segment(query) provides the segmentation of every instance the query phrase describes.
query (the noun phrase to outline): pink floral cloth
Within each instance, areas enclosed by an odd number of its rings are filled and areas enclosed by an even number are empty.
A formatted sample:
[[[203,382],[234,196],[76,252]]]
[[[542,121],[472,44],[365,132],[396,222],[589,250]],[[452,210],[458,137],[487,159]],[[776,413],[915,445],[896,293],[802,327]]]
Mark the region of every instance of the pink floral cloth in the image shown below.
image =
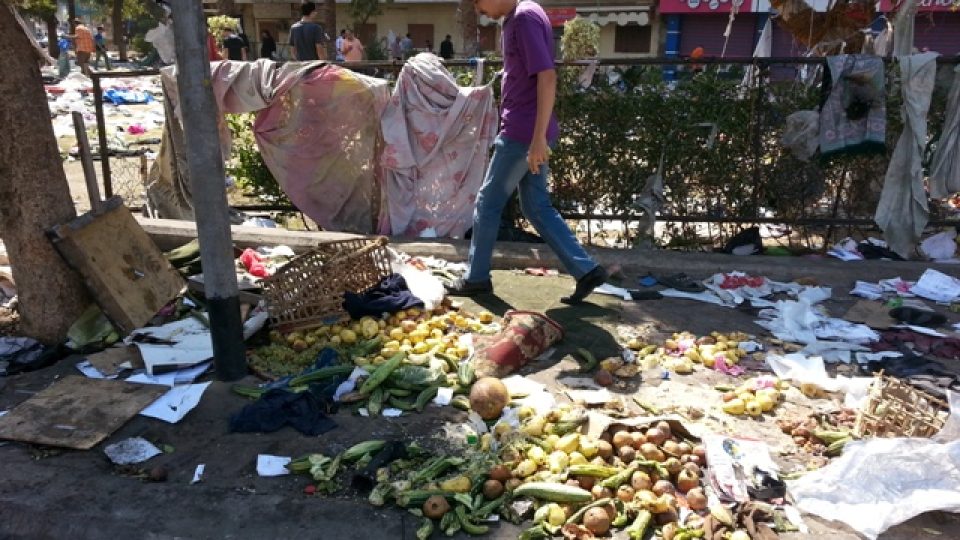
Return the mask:
[[[436,55],[423,52],[408,61],[401,72],[389,102],[383,112],[381,126],[385,146],[380,161],[384,169],[384,190],[386,202],[380,213],[380,233],[409,236],[462,237],[471,226],[474,203],[485,173],[489,152],[498,124],[498,115],[491,86],[461,87]]]
[[[378,188],[380,175],[377,159],[380,140],[380,116],[389,97],[389,87],[386,81],[358,74],[341,67],[320,62],[290,62],[282,64],[263,59],[254,62],[223,61],[211,63],[213,90],[222,113],[256,112],[253,130],[264,161],[288,197],[301,211],[327,230],[369,233],[377,229],[376,221],[381,195]],[[229,155],[229,133],[222,122],[221,133],[225,146],[224,156]],[[175,69],[164,68],[164,76],[175,77]]]

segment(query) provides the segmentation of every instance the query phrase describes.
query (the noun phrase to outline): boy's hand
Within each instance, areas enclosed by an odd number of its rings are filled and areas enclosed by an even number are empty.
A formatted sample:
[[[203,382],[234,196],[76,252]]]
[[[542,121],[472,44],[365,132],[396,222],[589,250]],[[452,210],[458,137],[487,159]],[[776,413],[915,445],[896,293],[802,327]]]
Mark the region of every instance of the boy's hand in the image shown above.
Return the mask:
[[[530,146],[527,159],[529,169],[532,174],[539,174],[541,166],[549,161],[550,150],[545,137],[539,138],[535,137]]]

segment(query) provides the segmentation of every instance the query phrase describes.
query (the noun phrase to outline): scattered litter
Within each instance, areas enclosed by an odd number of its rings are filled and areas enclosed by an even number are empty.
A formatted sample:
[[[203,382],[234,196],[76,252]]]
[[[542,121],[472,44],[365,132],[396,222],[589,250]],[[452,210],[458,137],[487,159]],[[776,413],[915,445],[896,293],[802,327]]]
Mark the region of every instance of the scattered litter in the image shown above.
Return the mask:
[[[437,394],[433,399],[433,403],[439,406],[444,406],[449,405],[452,400],[453,396],[453,387],[442,387],[438,389]]]
[[[382,416],[389,418],[393,418],[402,416],[403,412],[401,409],[393,408],[385,408],[382,412]]]
[[[191,485],[201,482],[205,469],[205,464],[198,464],[196,468],[192,479],[190,483]]]
[[[743,502],[751,500],[748,492],[747,477],[752,477],[757,469],[774,476],[780,469],[771,458],[767,444],[761,441],[740,439],[713,434],[709,434],[702,439],[706,449],[707,461],[710,465],[707,473],[711,484],[722,499]]]
[[[354,391],[358,379],[369,376],[369,373],[365,370],[359,367],[355,367],[348,377],[347,380],[341,383],[336,390],[333,396],[333,400],[339,402],[344,395]]]
[[[595,288],[593,292],[619,297],[624,300],[633,300],[629,290],[606,283],[605,283]]]
[[[604,405],[611,402],[613,399],[613,395],[605,388],[594,390],[571,390],[565,391],[571,400],[575,402],[583,403],[588,406],[593,406]]]
[[[933,235],[922,241],[919,247],[919,251],[929,259],[940,262],[945,261],[952,260],[956,254],[957,246],[956,241],[957,231],[952,228],[947,230]]]
[[[960,298],[960,280],[933,269],[927,269],[916,283],[909,291],[916,295],[937,302],[948,303]]]
[[[525,274],[536,276],[548,276],[553,277],[559,275],[559,271],[555,269],[550,269],[542,267],[531,267],[523,269]]]
[[[883,288],[879,285],[858,280],[857,280],[854,287],[849,294],[862,297],[871,300],[880,300],[883,296]]]
[[[870,386],[874,379],[870,377],[859,377],[851,378],[840,376],[833,378],[827,374],[823,358],[816,356],[809,356],[799,353],[783,355],[767,354],[766,361],[777,377],[786,380],[790,380],[798,384],[812,385],[828,392],[845,392],[844,403],[846,407],[858,409],[867,396]]]
[[[281,476],[290,474],[290,470],[285,466],[292,461],[292,457],[277,456],[273,455],[259,454],[257,458],[257,472],[259,476],[266,477],[270,477]]]
[[[845,446],[842,456],[823,468],[809,473],[788,484],[788,489],[800,510],[831,520],[843,522],[868,538],[875,539],[884,531],[917,515],[932,511],[960,512],[960,440],[943,444],[920,438],[877,438],[859,441],[852,441]]]
[[[140,436],[123,440],[105,447],[104,451],[108,458],[114,463],[118,465],[130,465],[145,462],[153,457],[162,453],[162,451],[150,442]]]
[[[197,406],[204,392],[211,383],[207,382],[173,387],[165,394],[140,412],[141,415],[156,418],[171,423],[176,423],[183,419],[191,410]]]

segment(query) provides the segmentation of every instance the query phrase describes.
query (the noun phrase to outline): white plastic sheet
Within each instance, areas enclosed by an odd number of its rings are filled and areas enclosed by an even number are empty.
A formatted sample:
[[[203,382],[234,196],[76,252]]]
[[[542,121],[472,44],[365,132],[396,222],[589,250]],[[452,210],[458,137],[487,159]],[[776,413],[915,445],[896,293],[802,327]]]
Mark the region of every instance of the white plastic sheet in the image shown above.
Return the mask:
[[[809,473],[797,480],[788,483],[788,490],[801,510],[828,519],[845,523],[866,537],[872,540],[889,528],[922,513],[936,510],[960,513],[960,440],[942,444],[928,439],[880,438],[847,443],[842,456],[820,470]]]

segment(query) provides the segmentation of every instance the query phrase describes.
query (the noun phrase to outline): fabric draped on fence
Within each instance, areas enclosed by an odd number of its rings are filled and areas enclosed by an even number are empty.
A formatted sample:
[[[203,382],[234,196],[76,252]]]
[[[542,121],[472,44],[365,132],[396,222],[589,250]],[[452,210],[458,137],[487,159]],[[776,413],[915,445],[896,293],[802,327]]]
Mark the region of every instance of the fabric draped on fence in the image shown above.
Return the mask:
[[[491,85],[459,87],[454,78],[437,57],[431,54],[422,53],[408,60],[400,73],[391,98],[383,113],[381,125],[385,146],[380,160],[385,176],[386,206],[381,210],[380,233],[410,236],[434,236],[460,238],[471,227],[474,201],[483,179],[490,147],[497,128],[498,115]]]

